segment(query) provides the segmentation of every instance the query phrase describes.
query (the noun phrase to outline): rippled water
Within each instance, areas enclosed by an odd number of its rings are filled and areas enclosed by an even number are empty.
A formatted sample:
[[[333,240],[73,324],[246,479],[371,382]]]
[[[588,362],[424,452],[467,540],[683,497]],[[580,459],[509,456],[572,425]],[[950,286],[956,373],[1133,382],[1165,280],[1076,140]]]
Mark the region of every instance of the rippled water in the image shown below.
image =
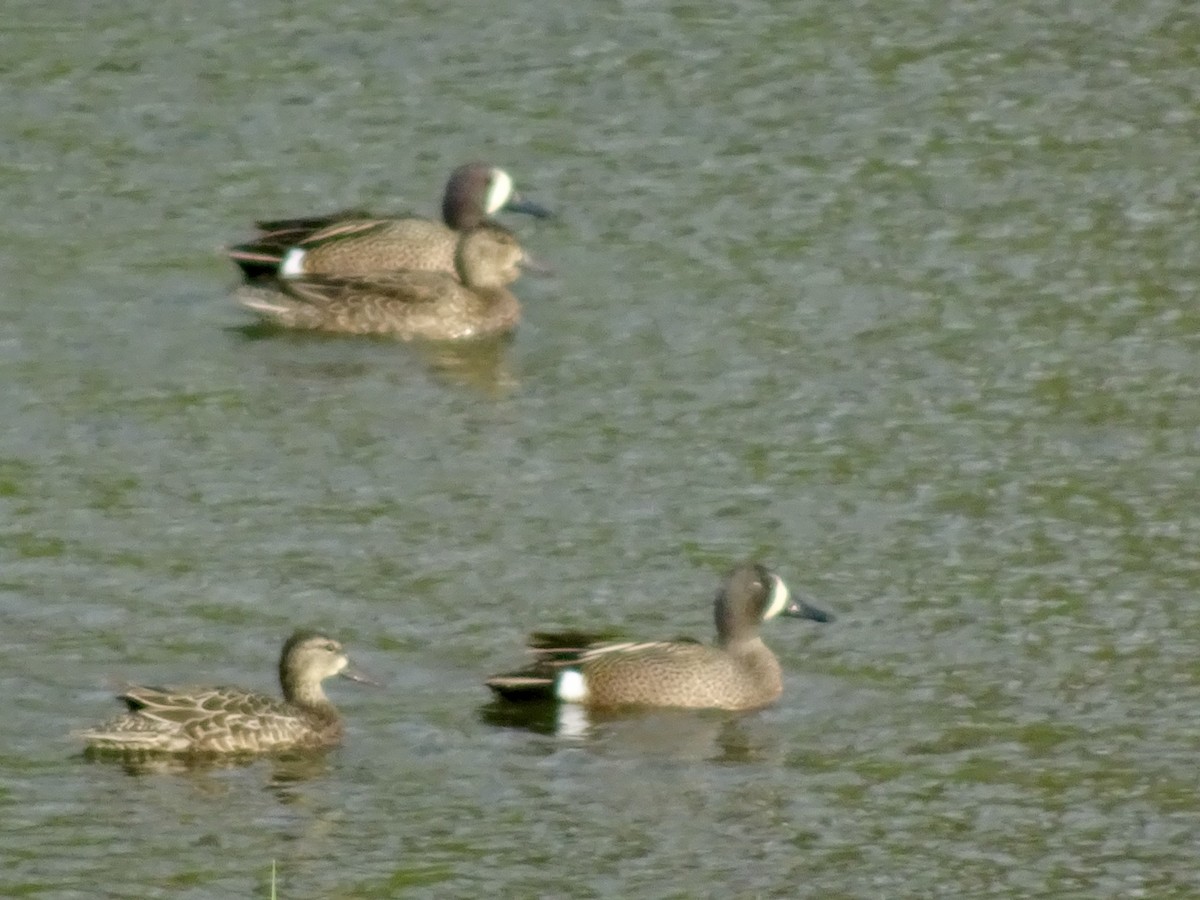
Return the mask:
[[[0,367],[0,602],[5,768],[0,893],[42,897],[265,897],[274,860],[281,897],[501,896],[1186,897],[1200,895],[1200,819],[1196,795],[1200,538],[1195,476],[1199,434],[1196,18],[1180,3],[604,4],[513,4],[505,18],[480,23],[478,6],[435,4],[16,4],[0,37],[0,203]],[[526,320],[513,343],[442,354],[389,342],[257,335],[225,296],[235,274],[219,253],[255,217],[365,205],[432,213],[450,167],[479,156],[508,167],[525,193],[563,212],[557,223],[514,222],[556,276],[520,282]],[[710,597],[723,570],[753,554],[839,616],[835,624],[773,623],[768,637],[789,673],[782,703],[750,717],[664,713],[593,721],[582,735],[559,733],[553,713],[519,721],[492,705],[480,679],[518,660],[529,627],[615,628],[644,636],[710,635]],[[210,680],[270,689],[278,642],[300,623],[331,629],[388,687],[332,686],[350,728],[345,746],[325,757],[183,772],[136,771],[84,761],[66,733],[114,712],[109,680]]]

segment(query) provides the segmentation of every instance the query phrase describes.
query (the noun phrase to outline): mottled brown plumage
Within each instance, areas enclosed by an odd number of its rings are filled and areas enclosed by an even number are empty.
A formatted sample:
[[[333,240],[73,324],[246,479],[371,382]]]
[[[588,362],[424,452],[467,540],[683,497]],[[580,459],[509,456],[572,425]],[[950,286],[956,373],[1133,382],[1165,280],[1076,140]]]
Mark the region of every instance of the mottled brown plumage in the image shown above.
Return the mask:
[[[486,684],[501,697],[511,700],[557,699],[599,707],[644,706],[730,709],[752,709],[773,703],[782,692],[782,674],[778,661],[759,636],[760,623],[778,615],[829,621],[831,616],[802,602],[792,601],[784,581],[761,565],[744,564],[729,574],[715,600],[717,639],[713,647],[689,640],[637,642],[616,642],[578,633],[534,633],[529,644],[535,660],[524,669],[490,678]]]
[[[329,215],[256,222],[261,233],[251,241],[230,248],[229,255],[249,280],[327,275],[349,277],[370,277],[401,270],[444,272],[457,279],[455,256],[459,234],[488,222],[488,217],[502,211],[521,212],[539,217],[551,215],[543,207],[523,199],[513,191],[511,177],[503,170],[480,163],[470,163],[454,169],[447,183],[442,203],[443,223],[415,216],[381,217],[362,210],[348,210]]]
[[[129,687],[118,697],[128,706],[128,712],[102,725],[78,733],[92,750],[129,753],[205,754],[246,754],[328,746],[337,742],[343,733],[340,717],[322,689],[321,681],[336,674],[359,682],[367,679],[348,668],[349,661],[339,643],[312,631],[296,631],[283,646],[278,667],[283,700],[231,687]]]
[[[506,286],[518,277],[525,255],[514,235],[499,226],[487,223],[459,236],[456,251],[457,279],[440,272],[394,272],[367,278],[317,276],[242,286],[235,294],[237,301],[273,323],[283,327],[353,334],[389,334],[405,339],[457,340],[500,333],[513,329],[519,320],[519,302]]]

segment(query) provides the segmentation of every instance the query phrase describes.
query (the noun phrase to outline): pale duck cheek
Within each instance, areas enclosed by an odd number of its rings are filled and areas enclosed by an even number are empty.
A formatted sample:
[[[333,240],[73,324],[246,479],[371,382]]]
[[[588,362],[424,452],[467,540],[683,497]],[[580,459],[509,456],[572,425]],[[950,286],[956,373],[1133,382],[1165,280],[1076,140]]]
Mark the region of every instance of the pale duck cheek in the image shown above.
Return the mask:
[[[559,676],[556,688],[556,695],[559,700],[569,703],[580,703],[585,702],[589,694],[585,676],[577,670],[570,669],[565,671]]]
[[[279,272],[281,276],[288,277],[295,277],[305,275],[304,262],[306,251],[295,247],[286,254],[280,266]]]

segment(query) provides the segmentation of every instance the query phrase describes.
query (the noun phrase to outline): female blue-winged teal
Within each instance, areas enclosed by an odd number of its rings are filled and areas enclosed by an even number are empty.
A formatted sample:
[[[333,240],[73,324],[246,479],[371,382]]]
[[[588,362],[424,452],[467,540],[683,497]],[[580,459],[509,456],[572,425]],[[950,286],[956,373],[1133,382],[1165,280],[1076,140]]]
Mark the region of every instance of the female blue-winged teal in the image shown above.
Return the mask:
[[[91,750],[136,753],[194,754],[244,754],[324,747],[337,743],[343,733],[340,716],[322,689],[322,681],[334,675],[365,682],[369,680],[349,668],[349,662],[340,643],[316,632],[303,630],[295,632],[283,645],[278,667],[283,700],[231,687],[192,687],[170,688],[131,686],[118,696],[130,711],[100,726],[79,733]]]
[[[455,255],[459,234],[489,221],[489,217],[502,211],[519,212],[544,218],[551,214],[538,204],[523,199],[514,191],[512,179],[504,170],[481,163],[470,163],[454,169],[447,183],[442,206],[444,224],[418,217],[379,217],[358,209],[322,216],[257,222],[261,234],[251,241],[230,248],[229,257],[239,265],[248,280],[303,277],[312,275],[369,276],[400,270],[439,271],[457,277]]]
[[[583,634],[534,633],[529,645],[535,657],[531,665],[514,672],[493,676],[485,683],[501,697],[513,701],[554,699],[597,707],[638,706],[709,708],[736,710],[754,709],[774,702],[782,693],[782,673],[777,659],[759,636],[760,623],[781,615],[827,622],[832,616],[792,597],[781,578],[759,564],[740,565],[727,578],[715,599],[716,645],[710,646],[688,640],[637,642],[602,641]]]
[[[511,331],[519,319],[519,302],[506,287],[518,277],[525,254],[513,234],[495,224],[484,224],[464,233],[458,240],[456,259],[458,278],[439,272],[408,271],[388,273],[366,278],[314,276],[241,286],[235,294],[237,301],[273,324],[291,328],[353,334],[388,334],[404,339],[457,340]]]

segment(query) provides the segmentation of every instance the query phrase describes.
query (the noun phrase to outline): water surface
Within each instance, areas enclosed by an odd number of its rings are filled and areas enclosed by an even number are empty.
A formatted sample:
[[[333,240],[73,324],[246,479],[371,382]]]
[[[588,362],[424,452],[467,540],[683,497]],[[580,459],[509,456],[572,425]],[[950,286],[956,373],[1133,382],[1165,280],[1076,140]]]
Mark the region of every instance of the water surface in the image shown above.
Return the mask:
[[[1197,357],[1197,23],[1179,4],[900,3],[687,5],[519,3],[482,29],[475,8],[441,4],[17,3],[1,36],[4,241],[0,241],[0,493],[6,834],[0,893],[42,897],[264,897],[273,860],[282,897],[502,896],[1189,897],[1200,893],[1196,783],[1200,536],[1195,486],[1200,397]],[[448,354],[380,341],[257,335],[225,296],[235,274],[219,253],[255,218],[362,205],[433,213],[448,170],[471,157],[506,165],[527,194],[563,212],[557,223],[513,222],[556,276],[519,282],[526,318],[514,342]],[[480,679],[519,660],[522,634],[535,625],[709,637],[711,592],[728,566],[755,555],[839,617],[831,626],[773,622],[768,638],[789,673],[783,702],[751,716],[664,713],[597,721],[581,735],[558,734],[553,715],[515,723],[496,713]],[[345,746],[323,758],[184,772],[147,772],[85,762],[66,733],[113,713],[110,679],[228,682],[270,690],[278,643],[297,624],[331,629],[388,688],[331,687],[350,725]]]

